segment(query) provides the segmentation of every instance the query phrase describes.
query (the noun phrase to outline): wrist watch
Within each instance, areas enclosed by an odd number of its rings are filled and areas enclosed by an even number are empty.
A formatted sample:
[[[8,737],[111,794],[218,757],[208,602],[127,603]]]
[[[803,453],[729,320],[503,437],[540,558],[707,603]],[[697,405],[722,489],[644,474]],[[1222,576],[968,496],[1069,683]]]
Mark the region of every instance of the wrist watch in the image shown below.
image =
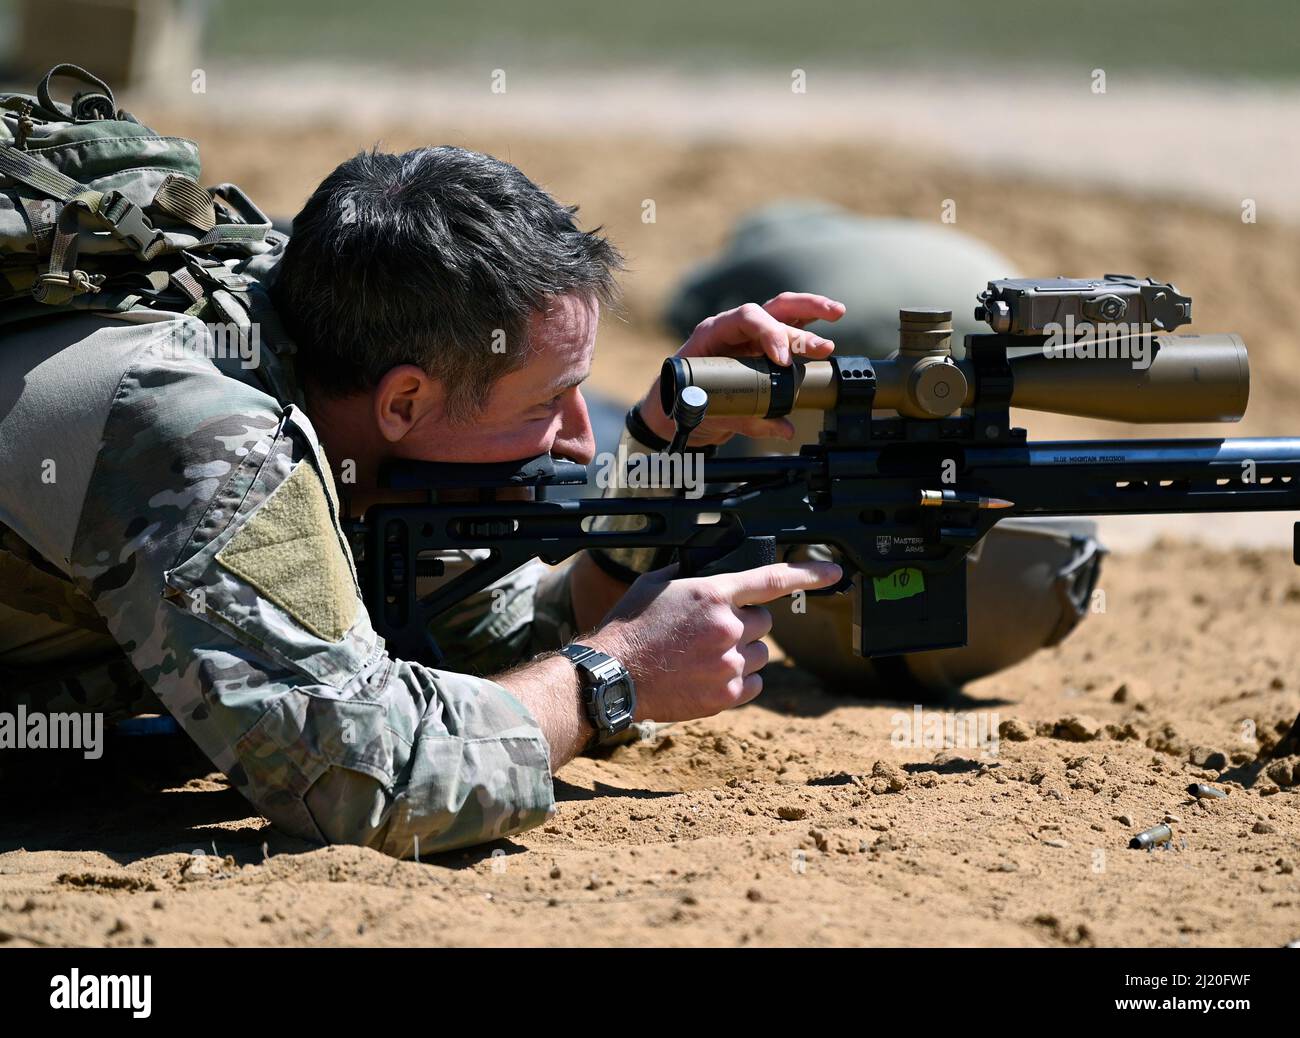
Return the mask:
[[[573,643],[559,651],[574,664],[578,673],[582,690],[582,699],[588,719],[596,731],[592,746],[606,745],[631,725],[634,716],[636,704],[635,684],[629,672],[617,659],[584,645]]]

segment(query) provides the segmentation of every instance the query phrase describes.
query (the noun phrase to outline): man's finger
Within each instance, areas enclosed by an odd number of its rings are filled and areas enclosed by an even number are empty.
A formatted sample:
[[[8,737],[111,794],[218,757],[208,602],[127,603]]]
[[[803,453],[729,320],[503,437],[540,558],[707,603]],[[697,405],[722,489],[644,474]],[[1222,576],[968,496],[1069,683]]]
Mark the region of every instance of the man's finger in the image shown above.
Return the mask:
[[[791,336],[803,334],[797,330],[787,328],[760,307],[753,304],[748,304],[736,310],[737,318],[735,324],[726,330],[730,333],[720,342],[729,346],[746,346],[757,345],[760,352],[779,364],[789,365],[791,356]]]
[[[737,573],[719,575],[711,579],[718,581],[724,593],[733,605],[742,606],[766,603],[800,590],[810,590],[834,585],[841,579],[842,569],[833,562],[777,563]]]
[[[791,331],[788,337],[791,353],[803,360],[812,360],[825,359],[835,350],[834,342],[806,331]]]
[[[746,606],[735,608],[735,613],[741,620],[744,626],[740,641],[742,645],[757,641],[765,636],[771,631],[773,623],[770,611],[762,606]]]
[[[742,685],[742,693],[735,705],[742,705],[752,701],[761,693],[763,686],[763,679],[759,673],[753,673],[745,676]]]
[[[749,675],[759,672],[769,661],[770,653],[766,644],[761,641],[755,641],[741,647],[740,652],[745,661],[743,675]]]
[[[796,432],[795,426],[788,418],[750,418],[737,420],[734,431],[744,436],[755,439],[766,438],[775,438],[789,441],[794,439]]]
[[[763,308],[779,321],[789,324],[805,324],[815,320],[837,321],[847,312],[845,304],[825,296],[809,293],[786,292],[780,294],[763,304]]]
[[[697,345],[706,355],[721,355],[756,354],[763,355],[780,365],[788,365],[793,355],[809,358],[820,358],[829,354],[834,347],[831,341],[799,329],[783,324],[757,304],[750,303],[719,315],[708,324],[705,339]]]

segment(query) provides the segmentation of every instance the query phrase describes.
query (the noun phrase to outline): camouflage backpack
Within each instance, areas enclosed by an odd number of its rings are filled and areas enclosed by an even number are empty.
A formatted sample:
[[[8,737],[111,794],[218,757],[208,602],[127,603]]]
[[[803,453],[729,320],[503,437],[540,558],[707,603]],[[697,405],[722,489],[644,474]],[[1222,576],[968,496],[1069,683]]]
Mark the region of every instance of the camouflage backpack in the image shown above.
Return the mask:
[[[77,65],[60,64],[45,74],[34,95],[0,93],[0,324],[67,310],[123,311],[139,307],[173,310],[246,327],[249,321],[247,291],[253,280],[233,269],[238,262],[270,250],[283,237],[272,231],[270,221],[234,184],[200,187],[198,146],[184,138],[159,135],[119,108],[108,85]],[[50,84],[57,76],[87,85],[66,105],[51,98]]]

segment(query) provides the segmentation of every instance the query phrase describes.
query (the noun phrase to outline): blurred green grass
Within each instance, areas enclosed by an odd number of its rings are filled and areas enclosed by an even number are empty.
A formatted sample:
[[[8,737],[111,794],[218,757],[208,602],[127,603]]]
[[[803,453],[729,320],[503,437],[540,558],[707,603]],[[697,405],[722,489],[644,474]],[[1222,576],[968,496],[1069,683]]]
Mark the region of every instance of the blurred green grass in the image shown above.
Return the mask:
[[[484,0],[465,3],[404,0],[219,0],[212,7],[206,49],[215,58],[349,58],[365,63],[440,69],[482,66],[559,70],[631,65],[687,66],[710,72],[766,66],[939,72],[962,67],[1083,71],[1098,67],[1114,73],[1280,79],[1300,74],[1300,1],[1250,0],[1232,5],[1219,0],[920,0],[848,3],[843,0],[653,0],[641,3],[572,0]]]

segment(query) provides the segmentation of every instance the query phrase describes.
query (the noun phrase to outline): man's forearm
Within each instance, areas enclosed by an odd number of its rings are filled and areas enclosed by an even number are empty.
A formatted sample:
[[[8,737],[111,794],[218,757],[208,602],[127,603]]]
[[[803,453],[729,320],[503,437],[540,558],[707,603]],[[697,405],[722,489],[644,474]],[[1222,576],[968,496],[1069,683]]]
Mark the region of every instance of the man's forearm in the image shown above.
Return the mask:
[[[580,753],[591,739],[593,732],[582,705],[577,672],[568,659],[558,654],[550,654],[514,669],[494,679],[520,701],[531,714],[544,734],[550,749],[550,767],[553,774]]]

